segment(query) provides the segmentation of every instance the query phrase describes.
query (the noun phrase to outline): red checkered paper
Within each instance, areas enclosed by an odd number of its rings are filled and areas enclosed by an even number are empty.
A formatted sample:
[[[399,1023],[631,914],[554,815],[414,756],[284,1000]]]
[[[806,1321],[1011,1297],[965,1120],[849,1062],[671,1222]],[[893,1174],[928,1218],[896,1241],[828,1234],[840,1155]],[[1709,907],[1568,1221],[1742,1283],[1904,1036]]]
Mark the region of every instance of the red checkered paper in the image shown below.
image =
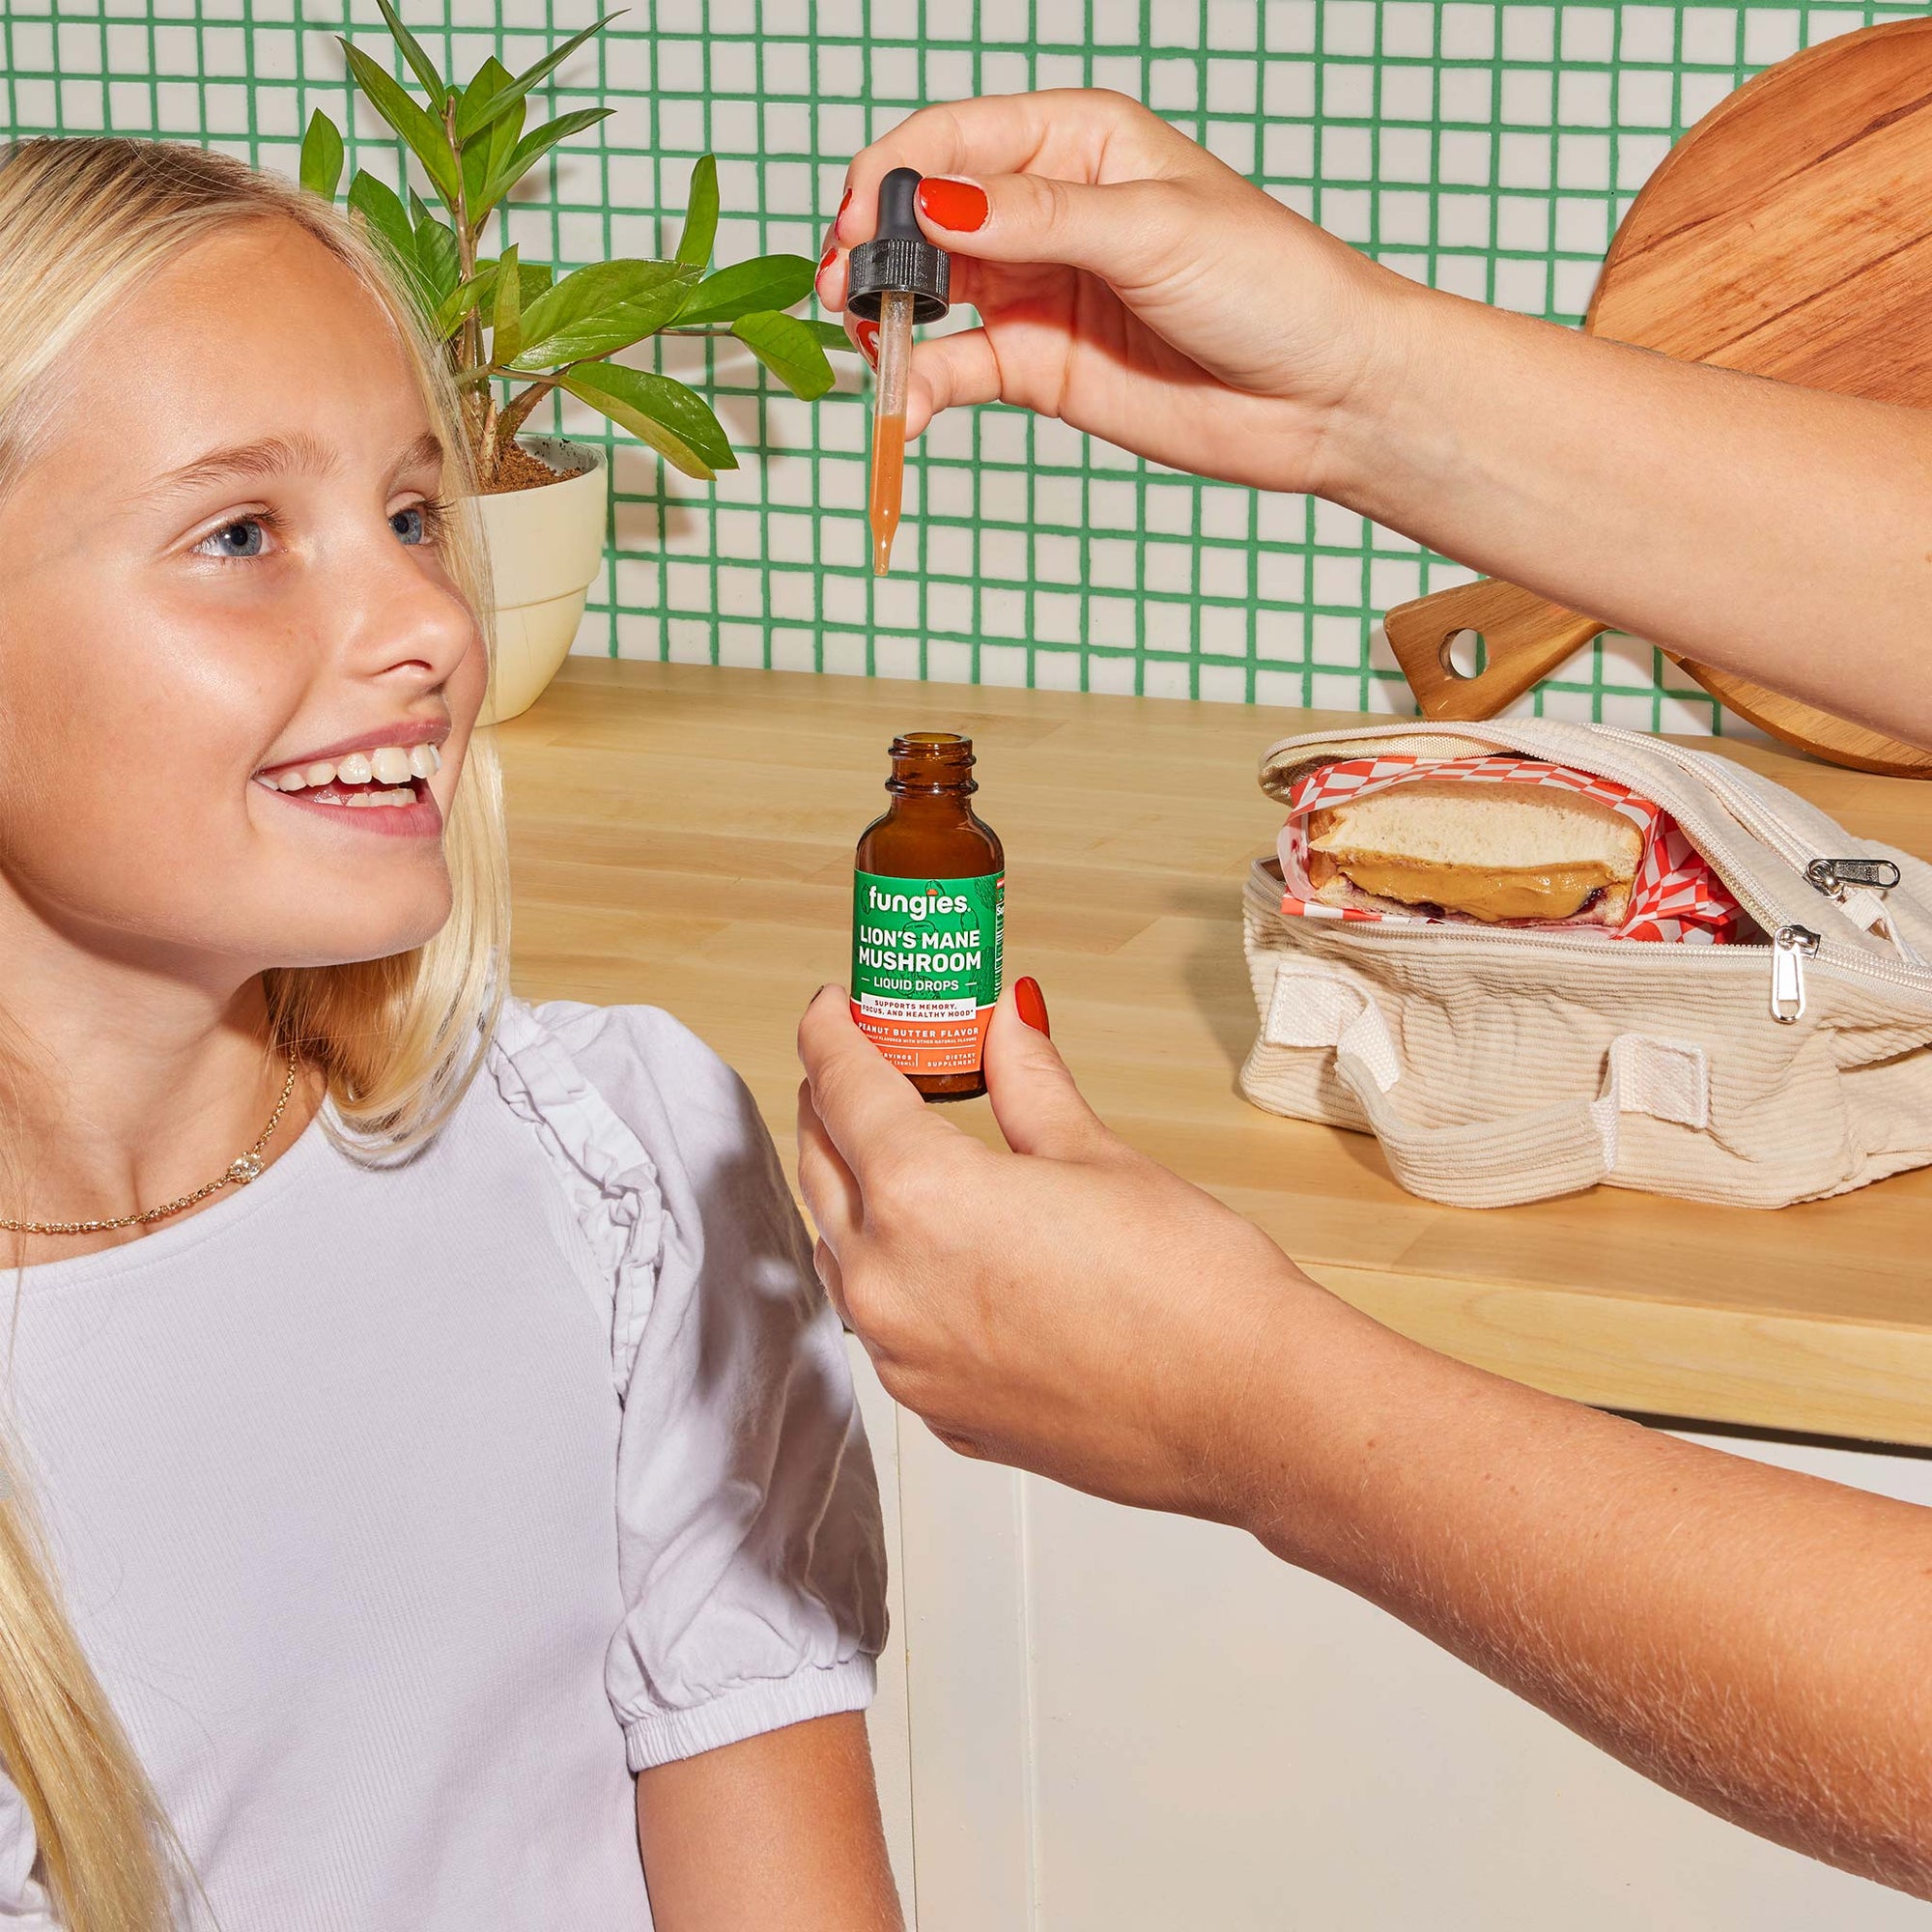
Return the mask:
[[[1653,802],[1607,779],[1525,757],[1496,753],[1437,761],[1406,753],[1357,758],[1317,767],[1296,782],[1290,795],[1288,820],[1277,843],[1286,889],[1281,909],[1286,915],[1350,922],[1473,923],[1465,919],[1329,905],[1315,897],[1307,876],[1307,817],[1314,811],[1419,781],[1534,784],[1571,791],[1605,803],[1640,829],[1645,840],[1626,920],[1615,929],[1583,920],[1500,922],[1513,926],[1574,930],[1616,939],[1717,945],[1736,939],[1742,908],[1671,816]]]

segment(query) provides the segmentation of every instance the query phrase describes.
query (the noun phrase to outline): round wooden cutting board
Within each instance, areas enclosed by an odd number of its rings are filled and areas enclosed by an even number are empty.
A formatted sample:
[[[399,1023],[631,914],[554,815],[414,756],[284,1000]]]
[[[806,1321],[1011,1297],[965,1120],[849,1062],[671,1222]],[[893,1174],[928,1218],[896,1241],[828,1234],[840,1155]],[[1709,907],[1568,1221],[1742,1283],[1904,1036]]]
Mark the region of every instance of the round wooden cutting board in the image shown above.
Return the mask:
[[[1826,390],[1921,408],[1932,407],[1932,16],[1874,26],[1820,44],[1767,70],[1730,96],[1681,139],[1637,196],[1612,240],[1584,326],[1587,331],[1662,353]],[[1607,626],[1496,580],[1484,580],[1396,607],[1385,619],[1391,646],[1428,717],[1492,717]],[[1932,777],[1932,753],[1669,653],[1707,692],[1773,735],[1835,763],[1898,774]],[[1488,663],[1476,676],[1459,675],[1448,660],[1448,640],[1464,628],[1483,634]]]

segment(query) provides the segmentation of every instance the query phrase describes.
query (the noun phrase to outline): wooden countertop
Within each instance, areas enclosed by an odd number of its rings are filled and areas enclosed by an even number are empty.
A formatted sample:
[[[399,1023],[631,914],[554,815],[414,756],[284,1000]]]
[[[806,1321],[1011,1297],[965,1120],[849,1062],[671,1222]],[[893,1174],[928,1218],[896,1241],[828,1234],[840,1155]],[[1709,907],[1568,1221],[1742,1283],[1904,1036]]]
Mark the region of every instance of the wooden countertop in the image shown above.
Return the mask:
[[[744,1073],[791,1162],[796,1016],[817,984],[848,976],[851,849],[881,805],[887,743],[901,728],[959,728],[976,738],[981,807],[1009,853],[1007,970],[1042,980],[1059,1043],[1094,1105],[1126,1138],[1258,1221],[1316,1277],[1393,1325],[1449,1352],[1546,1388],[1605,1406],[1769,1428],[1932,1446],[1932,1169],[1777,1212],[1717,1208],[1608,1187],[1523,1208],[1482,1211],[1443,1208],[1397,1188],[1371,1138],[1265,1115],[1238,1096],[1234,1078],[1257,1025],[1238,939],[1239,891],[1251,858],[1271,848],[1279,815],[1252,777],[1259,753],[1276,737],[1353,720],[1350,715],[573,658],[543,699],[498,731],[510,806],[516,895],[515,985],[526,997],[660,1004],[691,1025]],[[1806,795],[1856,832],[1932,858],[1932,784],[1841,771],[1776,750],[1726,748]],[[949,1109],[950,1120],[993,1138],[989,1110],[981,1101]]]

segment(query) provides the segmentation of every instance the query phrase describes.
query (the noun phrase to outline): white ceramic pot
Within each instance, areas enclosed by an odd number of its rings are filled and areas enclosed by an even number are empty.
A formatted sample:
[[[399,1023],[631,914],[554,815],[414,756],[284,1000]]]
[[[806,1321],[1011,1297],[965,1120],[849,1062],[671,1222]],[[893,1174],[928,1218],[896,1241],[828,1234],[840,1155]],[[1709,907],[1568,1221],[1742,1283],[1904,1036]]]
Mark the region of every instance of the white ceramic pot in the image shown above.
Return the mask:
[[[557,672],[571,647],[604,554],[609,484],[607,465],[602,450],[559,438],[533,436],[520,439],[523,446],[554,469],[568,472],[564,480],[538,487],[482,495],[478,499],[494,581],[496,659],[480,723],[498,723],[526,711]]]

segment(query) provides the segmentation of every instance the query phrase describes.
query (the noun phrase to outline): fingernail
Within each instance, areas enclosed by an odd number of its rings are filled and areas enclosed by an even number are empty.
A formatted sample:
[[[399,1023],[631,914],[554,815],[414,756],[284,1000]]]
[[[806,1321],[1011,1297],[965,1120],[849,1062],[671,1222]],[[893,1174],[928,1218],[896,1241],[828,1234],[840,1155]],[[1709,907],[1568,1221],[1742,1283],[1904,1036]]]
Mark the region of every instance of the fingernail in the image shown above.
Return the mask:
[[[853,191],[849,186],[845,190],[832,227],[832,236],[835,246],[838,238],[839,230],[843,215],[851,202]]]
[[[869,320],[858,322],[855,332],[858,345],[874,371],[878,366],[877,340],[879,331],[877,323]]]
[[[984,189],[973,182],[928,176],[919,186],[917,198],[920,213],[936,225],[956,232],[972,232],[983,226],[989,215],[989,204]]]
[[[818,264],[817,274],[821,276],[837,256],[838,246],[836,240],[828,243],[822,254]]]
[[[1024,977],[1016,981],[1014,988],[1016,1010],[1022,1021],[1035,1030],[1050,1037],[1050,1023],[1042,991],[1037,981],[1030,977]]]

